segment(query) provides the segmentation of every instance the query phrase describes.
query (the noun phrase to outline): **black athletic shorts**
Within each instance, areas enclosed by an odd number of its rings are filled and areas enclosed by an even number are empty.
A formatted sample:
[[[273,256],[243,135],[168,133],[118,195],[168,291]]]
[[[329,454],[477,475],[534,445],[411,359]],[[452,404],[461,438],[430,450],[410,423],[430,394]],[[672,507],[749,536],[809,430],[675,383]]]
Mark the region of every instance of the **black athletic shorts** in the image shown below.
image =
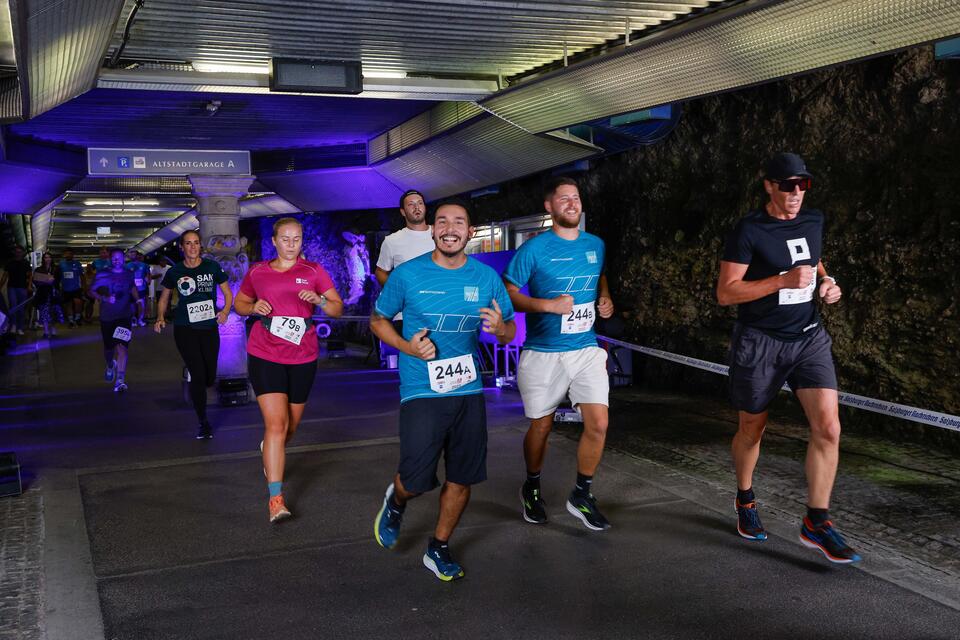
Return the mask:
[[[737,323],[733,332],[730,355],[730,395],[734,408],[756,414],[762,413],[775,398],[786,381],[792,391],[807,388],[838,389],[837,381],[831,349],[833,340],[821,325],[814,329],[811,335],[794,342],[778,340],[757,329]]]
[[[62,291],[62,301],[67,304],[73,300],[84,300],[84,294],[83,290],[78,289],[73,291]]]
[[[104,347],[108,349],[112,348],[116,345],[122,345],[129,348],[131,340],[125,340],[114,337],[117,328],[122,328],[127,330],[132,339],[131,324],[131,318],[120,319],[100,322],[101,332]]]
[[[250,381],[257,396],[270,393],[280,393],[288,395],[288,402],[292,404],[304,404],[307,400],[314,381],[317,369],[317,364],[315,360],[307,363],[297,364],[281,364],[270,361],[248,354],[248,373]]]
[[[447,481],[469,486],[486,480],[487,426],[484,395],[478,393],[460,396],[412,399],[401,404],[399,422],[401,457],[398,470],[403,487],[411,493],[424,493],[440,485],[437,472],[441,453],[445,460],[445,476]]]

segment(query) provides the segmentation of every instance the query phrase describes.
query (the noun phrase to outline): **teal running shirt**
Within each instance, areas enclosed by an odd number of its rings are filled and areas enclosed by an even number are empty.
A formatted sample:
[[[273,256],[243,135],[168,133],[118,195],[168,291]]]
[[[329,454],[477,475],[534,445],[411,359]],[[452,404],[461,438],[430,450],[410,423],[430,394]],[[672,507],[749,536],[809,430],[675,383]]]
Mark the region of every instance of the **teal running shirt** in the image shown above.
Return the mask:
[[[376,314],[391,319],[399,312],[403,313],[402,337],[408,341],[423,328],[429,329],[428,338],[435,344],[437,352],[434,360],[427,362],[400,352],[399,363],[401,403],[417,398],[454,396],[483,393],[475,354],[478,347],[481,318],[479,311],[482,307],[492,308],[491,300],[497,300],[505,323],[513,319],[514,310],[502,281],[493,269],[469,257],[464,265],[457,269],[446,269],[434,263],[431,252],[405,262],[392,271],[375,305]],[[457,385],[472,374],[473,380]]]
[[[565,240],[552,231],[546,231],[522,244],[508,265],[503,275],[507,281],[521,288],[527,285],[531,297],[550,300],[566,293],[573,297],[574,308],[571,313],[563,315],[551,313],[527,313],[525,349],[546,352],[570,351],[598,345],[593,327],[596,317],[595,304],[604,263],[605,249],[603,241],[597,236],[581,231],[576,240]]]

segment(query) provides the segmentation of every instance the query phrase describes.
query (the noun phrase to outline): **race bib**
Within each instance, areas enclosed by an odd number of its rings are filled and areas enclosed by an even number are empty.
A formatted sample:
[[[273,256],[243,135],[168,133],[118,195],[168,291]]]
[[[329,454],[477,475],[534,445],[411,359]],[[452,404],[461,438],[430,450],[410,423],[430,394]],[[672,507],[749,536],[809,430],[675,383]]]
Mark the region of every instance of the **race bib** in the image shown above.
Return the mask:
[[[446,393],[460,388],[477,379],[472,355],[464,355],[462,356],[426,362],[431,389],[438,393]]]
[[[194,323],[215,319],[215,308],[212,300],[206,300],[187,304],[187,310],[189,322]]]
[[[134,279],[135,285],[138,289],[142,289],[144,286],[144,282],[142,278],[136,278]]]
[[[120,340],[124,342],[130,342],[132,337],[131,330],[127,328],[118,326],[115,330],[112,337],[115,339]]]
[[[816,286],[816,279],[814,278],[807,287],[794,289],[787,288],[779,290],[779,305],[788,305],[799,304],[811,301],[813,299]],[[784,271],[781,275],[788,272]]]
[[[307,329],[305,319],[297,317],[278,316],[271,318],[270,329],[270,333],[286,341],[299,345]]]
[[[593,327],[596,315],[594,303],[590,302],[573,306],[571,311],[563,316],[561,322],[561,334],[577,334],[587,332]]]
[[[75,276],[74,272],[70,271],[65,271],[67,272],[63,272],[63,278],[72,280]]]

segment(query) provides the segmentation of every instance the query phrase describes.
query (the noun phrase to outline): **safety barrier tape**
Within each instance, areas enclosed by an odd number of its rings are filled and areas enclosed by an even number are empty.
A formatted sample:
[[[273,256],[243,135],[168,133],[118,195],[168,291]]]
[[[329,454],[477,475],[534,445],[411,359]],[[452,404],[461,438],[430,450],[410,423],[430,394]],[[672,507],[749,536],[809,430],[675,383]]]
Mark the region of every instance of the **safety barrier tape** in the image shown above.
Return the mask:
[[[960,416],[953,415],[839,391],[839,400],[841,404],[928,425],[956,431],[960,431]],[[680,364],[723,375],[728,375],[728,366],[674,353],[630,343],[598,335],[598,340],[634,351]],[[790,389],[784,384],[785,391]]]

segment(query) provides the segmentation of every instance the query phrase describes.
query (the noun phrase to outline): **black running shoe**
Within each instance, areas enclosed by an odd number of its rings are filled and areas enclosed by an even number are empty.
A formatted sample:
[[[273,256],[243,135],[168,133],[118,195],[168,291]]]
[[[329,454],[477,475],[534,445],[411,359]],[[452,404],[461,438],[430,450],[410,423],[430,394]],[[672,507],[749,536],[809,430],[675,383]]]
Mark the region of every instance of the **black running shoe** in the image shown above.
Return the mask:
[[[840,564],[847,564],[860,561],[861,557],[848,545],[833,526],[831,521],[827,521],[819,527],[814,527],[812,522],[804,516],[800,534],[800,540],[804,546],[821,551],[830,562]]]
[[[539,488],[530,490],[525,483],[522,487],[520,493],[523,519],[530,523],[538,524],[547,522],[547,517],[545,509],[545,505],[541,497]]]
[[[585,497],[578,496],[574,490],[570,495],[566,504],[567,511],[579,519],[589,529],[597,531],[609,529],[611,525],[605,517],[600,513],[594,496],[589,494]]]
[[[196,437],[197,440],[206,439],[212,439],[213,437],[212,427],[209,422],[205,420],[199,425]]]

